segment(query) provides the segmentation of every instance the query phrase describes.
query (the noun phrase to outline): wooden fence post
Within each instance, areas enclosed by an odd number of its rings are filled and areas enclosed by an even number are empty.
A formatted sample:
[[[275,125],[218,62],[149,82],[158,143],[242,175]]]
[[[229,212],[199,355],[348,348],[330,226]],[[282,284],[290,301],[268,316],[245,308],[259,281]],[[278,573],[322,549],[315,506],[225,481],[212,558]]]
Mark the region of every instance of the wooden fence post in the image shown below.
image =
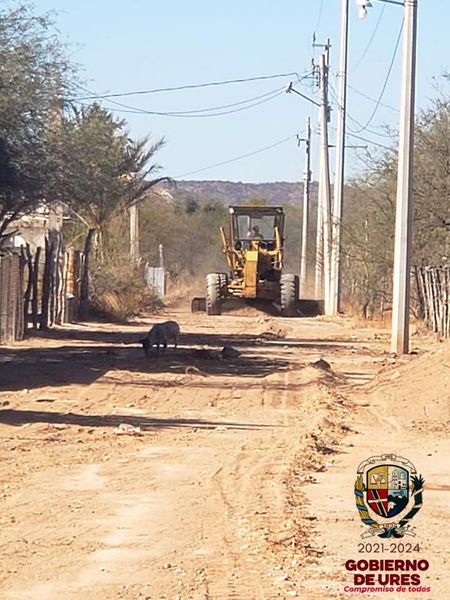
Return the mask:
[[[86,239],[84,249],[84,253],[80,287],[79,308],[78,310],[79,318],[83,320],[87,317],[89,308],[89,262],[92,245],[93,237],[95,233],[95,229],[89,229]]]
[[[45,258],[43,278],[42,299],[41,317],[40,324],[40,330],[47,330],[49,325],[50,311],[51,280],[51,264],[53,252],[53,241],[50,241],[48,237],[45,238]]]

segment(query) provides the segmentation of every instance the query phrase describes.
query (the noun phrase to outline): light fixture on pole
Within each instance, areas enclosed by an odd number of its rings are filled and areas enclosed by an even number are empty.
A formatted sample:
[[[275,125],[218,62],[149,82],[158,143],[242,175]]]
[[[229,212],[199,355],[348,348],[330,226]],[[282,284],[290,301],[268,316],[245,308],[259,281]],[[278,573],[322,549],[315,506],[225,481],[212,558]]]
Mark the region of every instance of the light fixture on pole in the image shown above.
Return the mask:
[[[391,351],[398,354],[405,354],[409,352],[409,330],[410,284],[413,198],[412,194],[413,180],[414,120],[415,98],[416,63],[417,29],[417,12],[418,0],[406,0],[402,2],[395,0],[379,0],[387,3],[404,6],[403,57],[400,114],[396,208],[395,238],[393,284]],[[366,9],[370,3],[363,0],[356,0],[359,9]]]
[[[358,7],[358,17],[363,20],[367,18],[368,12],[367,13],[367,8],[371,8],[373,6],[370,0],[356,0],[356,3]]]

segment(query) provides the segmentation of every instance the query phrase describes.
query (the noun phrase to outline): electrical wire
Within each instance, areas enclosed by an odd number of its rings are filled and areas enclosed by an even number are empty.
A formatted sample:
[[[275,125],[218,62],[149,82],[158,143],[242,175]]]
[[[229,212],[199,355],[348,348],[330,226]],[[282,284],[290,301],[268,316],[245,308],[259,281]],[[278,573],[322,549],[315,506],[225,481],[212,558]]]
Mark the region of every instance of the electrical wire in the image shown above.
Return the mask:
[[[379,132],[373,129],[365,128],[365,129],[369,134],[373,135],[387,139],[392,139],[393,135],[392,134]],[[347,112],[347,118],[351,121],[356,125],[360,127],[362,127],[362,125],[359,121],[354,118]],[[351,129],[352,128],[347,127],[347,131],[357,133],[356,131]]]
[[[404,23],[404,19],[401,25],[392,57],[381,92],[377,101],[374,109],[372,113],[366,123],[359,129],[354,132],[358,134],[362,132],[367,129],[367,128],[373,120],[377,112],[382,100],[390,77],[400,43]]]
[[[364,59],[366,55],[372,44],[381,22],[384,12],[386,8],[386,4],[384,4],[375,26],[375,27],[369,40],[367,45],[362,54],[354,66],[350,71],[351,74],[357,69]]]
[[[256,97],[235,103],[218,107],[213,107],[205,109],[200,109],[189,111],[152,111],[129,105],[110,99],[104,99],[104,101],[120,108],[116,112],[132,114],[139,114],[159,116],[190,118],[195,117],[199,118],[221,116],[238,112],[257,106],[271,100],[284,93],[284,88],[272,91]],[[239,106],[231,110],[220,111],[221,108],[234,107]],[[219,112],[211,112],[208,114],[200,114],[209,111],[215,111],[219,109]],[[88,89],[78,85],[80,89],[90,92]],[[89,106],[80,101],[75,101],[83,106]],[[253,102],[254,99],[258,101]]]
[[[359,135],[346,131],[346,136],[352,137],[359,140],[364,141],[370,144],[384,149],[388,151],[392,151],[394,149],[393,148],[375,141]],[[329,128],[335,131],[336,131],[337,128],[333,126],[329,125]]]
[[[349,84],[347,82],[347,87],[362,97],[363,97],[375,103],[377,103],[376,99],[355,88]],[[399,113],[399,109],[384,103],[380,102],[379,105],[394,112]]]
[[[364,141],[373,145],[384,149],[390,151],[392,151],[392,147],[376,142],[367,138],[353,133],[347,132],[346,134],[350,137]]]
[[[334,86],[330,82],[329,89],[336,105],[339,109],[340,105],[339,100]],[[378,132],[372,129],[366,128],[366,131],[371,134],[377,136],[391,139],[392,137],[390,134]],[[346,117],[358,126],[362,127],[364,126],[347,111],[346,110]],[[348,126],[347,130],[351,132],[352,131]]]
[[[175,179],[179,179],[188,176],[202,172],[216,167],[221,166],[247,158],[263,152],[273,148],[287,142],[288,141],[296,138],[296,135],[291,135],[274,143],[270,145],[240,156],[213,164],[196,170],[181,174],[176,176]]]
[[[318,16],[315,28],[314,29],[314,33],[316,33],[319,27],[321,20],[323,11],[324,1],[325,0],[320,0],[320,4]]]
[[[82,101],[87,100],[104,99],[129,96],[150,94],[163,92],[176,91],[226,85],[240,83],[267,80],[278,78],[296,76],[300,81],[302,78],[297,71],[274,74],[273,75],[259,76],[226,80],[196,84],[191,84],[161,88],[125,92],[121,93],[101,94],[97,94],[87,91],[93,95],[75,98],[77,100]],[[82,88],[82,86],[76,86]]]
[[[224,105],[207,108],[200,109],[196,109],[185,111],[174,111],[169,114],[175,115],[180,114],[191,114],[209,112],[241,106],[257,100],[271,96],[280,92],[279,88],[265,93],[248,99],[233,103]]]
[[[111,99],[111,95],[99,95],[79,84],[75,84],[77,88],[89,94],[89,96],[74,97],[73,101],[78,103],[83,106],[87,106],[82,100],[93,99],[103,100],[123,110],[116,111],[131,114],[143,114],[161,116],[184,117],[198,117],[221,116],[256,106],[277,96],[283,92],[278,89],[241,101],[224,105],[206,108],[183,111],[151,111],[127,104]],[[295,75],[299,84],[311,75],[311,70],[301,76],[296,71],[286,75]],[[166,88],[152,91],[163,91],[179,89],[189,87],[199,87],[197,86],[177,86],[179,87]],[[260,79],[256,77],[243,80],[231,80],[221,83],[227,83]],[[213,112],[236,107],[243,107],[238,109],[224,112]],[[215,85],[219,85],[219,82],[207,84],[200,84],[200,86]],[[277,76],[264,76],[264,78],[272,78]],[[135,92],[130,92],[122,95],[130,95]],[[210,114],[201,114],[199,113],[212,113]],[[262,102],[253,102],[260,100]]]
[[[121,107],[127,107],[123,108],[116,109],[116,112],[132,114],[136,114],[158,116],[178,118],[202,118],[223,116],[243,111],[258,106],[274,99],[284,93],[284,90],[279,90],[270,96],[256,102],[243,106],[229,110],[203,114],[189,114],[188,112],[182,113],[173,112],[151,111],[129,106],[107,99],[105,101]]]

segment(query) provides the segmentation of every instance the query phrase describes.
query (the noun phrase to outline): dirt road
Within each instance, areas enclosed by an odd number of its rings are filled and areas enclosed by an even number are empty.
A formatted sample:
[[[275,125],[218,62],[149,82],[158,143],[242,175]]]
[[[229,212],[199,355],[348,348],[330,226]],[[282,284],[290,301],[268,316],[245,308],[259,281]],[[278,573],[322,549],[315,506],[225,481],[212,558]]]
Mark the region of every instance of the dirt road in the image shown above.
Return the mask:
[[[419,354],[395,361],[388,352],[388,331],[357,328],[348,320],[329,322],[325,318],[288,320],[253,314],[239,314],[210,318],[180,312],[163,316],[179,320],[183,333],[180,347],[146,363],[137,342],[147,323],[123,327],[101,324],[72,327],[52,332],[50,337],[29,340],[10,348],[0,347],[1,539],[1,598],[5,600],[208,599],[337,598],[349,596],[342,590],[351,579],[342,566],[347,559],[356,557],[362,526],[354,506],[353,487],[357,465],[370,455],[392,450],[413,460],[427,481],[423,513],[416,517],[417,538],[421,544],[420,556],[431,561],[426,578],[433,592],[412,595],[437,600],[447,597],[448,535],[444,528],[448,504],[448,394],[446,390],[448,345],[437,345],[430,355],[424,341],[417,340]],[[218,351],[227,343],[242,352],[238,358],[224,359]]]

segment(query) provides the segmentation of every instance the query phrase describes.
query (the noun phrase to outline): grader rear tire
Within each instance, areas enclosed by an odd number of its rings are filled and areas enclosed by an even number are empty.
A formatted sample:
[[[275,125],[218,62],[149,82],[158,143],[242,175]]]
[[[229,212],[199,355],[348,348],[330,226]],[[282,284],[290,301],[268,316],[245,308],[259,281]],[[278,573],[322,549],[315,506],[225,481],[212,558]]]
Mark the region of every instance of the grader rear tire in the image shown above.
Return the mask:
[[[217,274],[219,275],[221,291],[221,297],[223,297],[226,295],[226,291],[228,284],[228,275],[225,273],[221,273]]]
[[[297,302],[299,290],[299,284],[298,277],[292,274],[282,274],[280,281],[280,296],[281,312],[282,316],[291,317],[295,316],[297,312]]]
[[[206,282],[206,311],[208,315],[221,315],[221,274],[216,273],[212,273],[207,275]]]

